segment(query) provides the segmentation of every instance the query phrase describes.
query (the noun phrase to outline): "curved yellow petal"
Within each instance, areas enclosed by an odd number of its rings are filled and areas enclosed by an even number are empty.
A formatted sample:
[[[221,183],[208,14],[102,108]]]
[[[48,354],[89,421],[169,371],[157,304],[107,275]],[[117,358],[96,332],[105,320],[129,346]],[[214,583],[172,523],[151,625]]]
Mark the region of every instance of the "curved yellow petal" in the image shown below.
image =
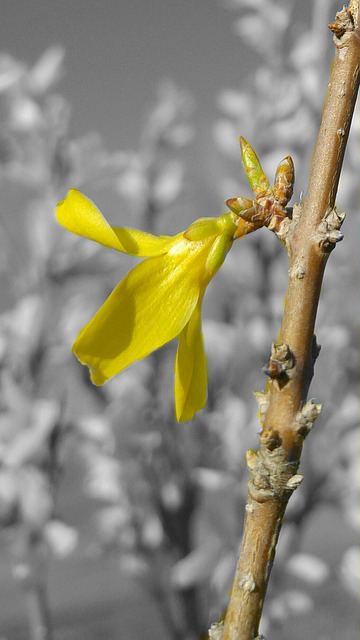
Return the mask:
[[[196,220],[188,227],[184,233],[184,235],[188,240],[195,241],[204,240],[212,236],[218,235],[221,230],[219,223],[219,219],[211,217],[204,217]]]
[[[161,255],[167,252],[181,234],[177,236],[157,236],[140,230],[122,227],[113,226],[111,227],[118,239],[124,247],[124,251],[128,254],[140,257],[153,257]]]
[[[65,199],[58,204],[56,211],[56,216],[59,223],[73,233],[90,239],[110,248],[133,255],[142,257],[160,255],[164,253],[175,240],[169,236],[157,236],[138,230],[123,227],[111,226],[106,220],[94,203],[77,190],[71,189]]]
[[[178,335],[188,322],[199,298],[199,288],[198,281],[191,266],[194,256],[185,256],[180,252],[171,256],[167,255],[150,258],[137,265],[117,286],[98,312],[80,333],[73,345],[73,351],[80,361],[90,368],[92,380],[95,384],[100,385],[135,361],[143,358]]]
[[[193,313],[189,321],[182,331],[179,337],[179,342],[175,364],[175,411],[177,420],[181,422],[192,419],[195,413],[204,407],[207,397],[207,360],[204,349],[203,336],[201,328],[201,315],[202,295],[198,301]]]

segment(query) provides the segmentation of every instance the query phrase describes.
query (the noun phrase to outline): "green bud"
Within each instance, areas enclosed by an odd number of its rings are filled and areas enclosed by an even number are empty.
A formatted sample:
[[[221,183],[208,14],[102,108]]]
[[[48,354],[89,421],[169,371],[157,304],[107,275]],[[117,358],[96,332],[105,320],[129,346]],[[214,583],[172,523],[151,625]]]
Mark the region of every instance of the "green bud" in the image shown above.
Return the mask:
[[[253,200],[245,197],[239,196],[239,197],[226,200],[225,203],[233,213],[240,216],[246,211],[252,209],[254,204]]]
[[[280,162],[276,170],[275,181],[273,190],[275,198],[281,206],[286,206],[292,196],[295,176],[294,164],[292,158],[288,155]]]
[[[257,197],[263,196],[269,192],[270,188],[270,183],[262,168],[256,153],[249,143],[242,137],[239,138],[240,143],[242,160],[243,164],[251,189]]]

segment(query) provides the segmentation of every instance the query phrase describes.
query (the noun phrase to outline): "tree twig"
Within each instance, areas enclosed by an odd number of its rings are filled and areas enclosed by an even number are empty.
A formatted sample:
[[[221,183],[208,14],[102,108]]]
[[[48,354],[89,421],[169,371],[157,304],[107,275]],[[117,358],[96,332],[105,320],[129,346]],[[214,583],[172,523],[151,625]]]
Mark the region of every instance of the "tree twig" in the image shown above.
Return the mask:
[[[25,592],[25,598],[29,624],[29,632],[31,640],[51,640],[52,638],[50,615],[46,586],[35,585],[32,589],[28,588]]]
[[[252,640],[258,636],[262,609],[282,519],[291,493],[300,484],[302,477],[297,474],[303,441],[322,407],[306,400],[318,351],[314,337],[314,327],[323,275],[329,253],[341,237],[340,228],[344,216],[337,213],[334,207],[340,173],[359,85],[360,53],[360,0],[351,0],[348,6],[337,14],[335,22],[329,26],[334,34],[335,57],[325,101],[320,129],[312,160],[307,198],[301,204],[294,207],[293,219],[283,221],[278,234],[287,247],[289,256],[289,275],[285,310],[277,344],[273,344],[268,369],[270,377],[265,394],[257,394],[262,428],[259,452],[249,452],[247,461],[250,472],[242,548],[222,633],[222,640]]]

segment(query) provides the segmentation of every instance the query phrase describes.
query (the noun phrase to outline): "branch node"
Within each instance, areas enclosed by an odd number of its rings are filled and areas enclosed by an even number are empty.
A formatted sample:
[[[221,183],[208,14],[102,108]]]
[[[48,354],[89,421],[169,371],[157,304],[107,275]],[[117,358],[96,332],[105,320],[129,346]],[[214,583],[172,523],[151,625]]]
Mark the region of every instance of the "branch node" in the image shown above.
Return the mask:
[[[295,364],[295,359],[293,354],[290,349],[289,345],[285,343],[272,343],[271,352],[269,362],[262,370],[271,378],[274,379],[286,378],[287,381],[292,375]]]
[[[257,487],[254,482],[249,481],[249,493],[253,499],[257,502],[261,504],[266,502],[271,499],[276,495],[276,490],[269,488]]]
[[[301,203],[295,203],[293,207],[292,218],[292,220],[296,223],[298,223],[302,215],[304,207],[303,202],[299,202]]]
[[[267,410],[269,406],[269,394],[266,392],[255,391],[253,395],[254,395],[258,408],[258,415],[260,424],[262,427],[266,414]]]
[[[286,486],[289,490],[293,491],[300,486],[304,478],[304,476],[300,474],[295,474],[287,481]]]
[[[288,480],[296,473],[298,466],[298,462],[289,462],[288,457],[281,444],[272,449],[262,443],[258,453],[252,452],[253,456],[251,471],[251,477],[248,484],[249,496],[256,502],[263,503],[275,497],[286,496],[289,491],[287,484]],[[271,430],[273,433],[277,432]]]
[[[322,408],[322,404],[314,404],[313,400],[308,400],[310,401],[306,402],[296,416],[295,421],[297,431],[304,437],[308,434],[312,427],[314,422],[320,413]]]
[[[303,212],[304,206],[302,202],[298,203],[295,203],[291,209],[289,208],[286,209],[287,213],[287,217],[282,220],[281,223],[276,231],[278,237],[282,243],[287,249],[289,254],[291,253],[291,238],[296,228],[301,217]]]
[[[345,212],[339,213],[334,209],[329,208],[326,212],[318,227],[318,245],[324,253],[329,253],[334,248],[335,244],[343,239],[343,235],[340,230],[342,224],[345,218]]]
[[[239,580],[239,584],[240,588],[249,593],[255,592],[256,588],[256,584],[254,579],[251,573],[247,573],[247,574],[242,575]]]
[[[279,238],[282,243],[282,244],[286,245],[286,242],[292,227],[293,222],[290,218],[286,217],[284,217],[279,225],[279,226],[276,232],[277,237]]]
[[[251,503],[246,503],[245,508],[247,513],[250,514],[250,515],[254,513],[254,505]]]
[[[253,470],[255,467],[256,466],[257,452],[255,452],[251,449],[247,450],[245,455],[246,459],[246,463],[249,470]]]
[[[281,445],[281,439],[278,432],[271,427],[269,428],[263,429],[260,435],[260,443],[270,451],[272,451],[277,448]]]
[[[348,7],[344,6],[342,10],[336,14],[335,21],[327,26],[334,33],[334,42],[337,46],[342,42],[343,36],[349,32],[353,31],[355,28],[354,20],[351,12]]]
[[[289,270],[289,276],[293,279],[303,279],[305,276],[306,272],[303,259],[299,258],[296,258],[293,264]]]
[[[208,631],[208,639],[211,640],[221,640],[223,636],[224,628],[224,621],[219,621],[221,622],[217,622],[213,623]]]

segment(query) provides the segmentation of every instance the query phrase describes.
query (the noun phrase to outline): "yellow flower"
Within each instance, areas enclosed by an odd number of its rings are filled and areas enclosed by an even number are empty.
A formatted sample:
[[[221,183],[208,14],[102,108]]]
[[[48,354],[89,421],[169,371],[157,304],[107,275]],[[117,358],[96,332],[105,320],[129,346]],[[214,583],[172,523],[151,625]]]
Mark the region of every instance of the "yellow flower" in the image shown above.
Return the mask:
[[[175,337],[179,339],[175,365],[175,405],[176,417],[179,422],[189,420],[205,405],[207,390],[207,368],[201,325],[201,306],[207,285],[221,266],[233,242],[235,232],[237,237],[246,233],[246,225],[233,211],[215,218],[201,218],[193,223],[187,230],[174,236],[157,236],[137,230],[110,225],[92,202],[77,190],[70,190],[65,200],[59,203],[56,214],[59,223],[70,231],[127,254],[147,258],[132,269],[116,287],[96,314],[80,332],[73,345],[73,350],[78,359],[90,369],[92,381],[97,385],[101,385],[135,361],[142,359]]]

